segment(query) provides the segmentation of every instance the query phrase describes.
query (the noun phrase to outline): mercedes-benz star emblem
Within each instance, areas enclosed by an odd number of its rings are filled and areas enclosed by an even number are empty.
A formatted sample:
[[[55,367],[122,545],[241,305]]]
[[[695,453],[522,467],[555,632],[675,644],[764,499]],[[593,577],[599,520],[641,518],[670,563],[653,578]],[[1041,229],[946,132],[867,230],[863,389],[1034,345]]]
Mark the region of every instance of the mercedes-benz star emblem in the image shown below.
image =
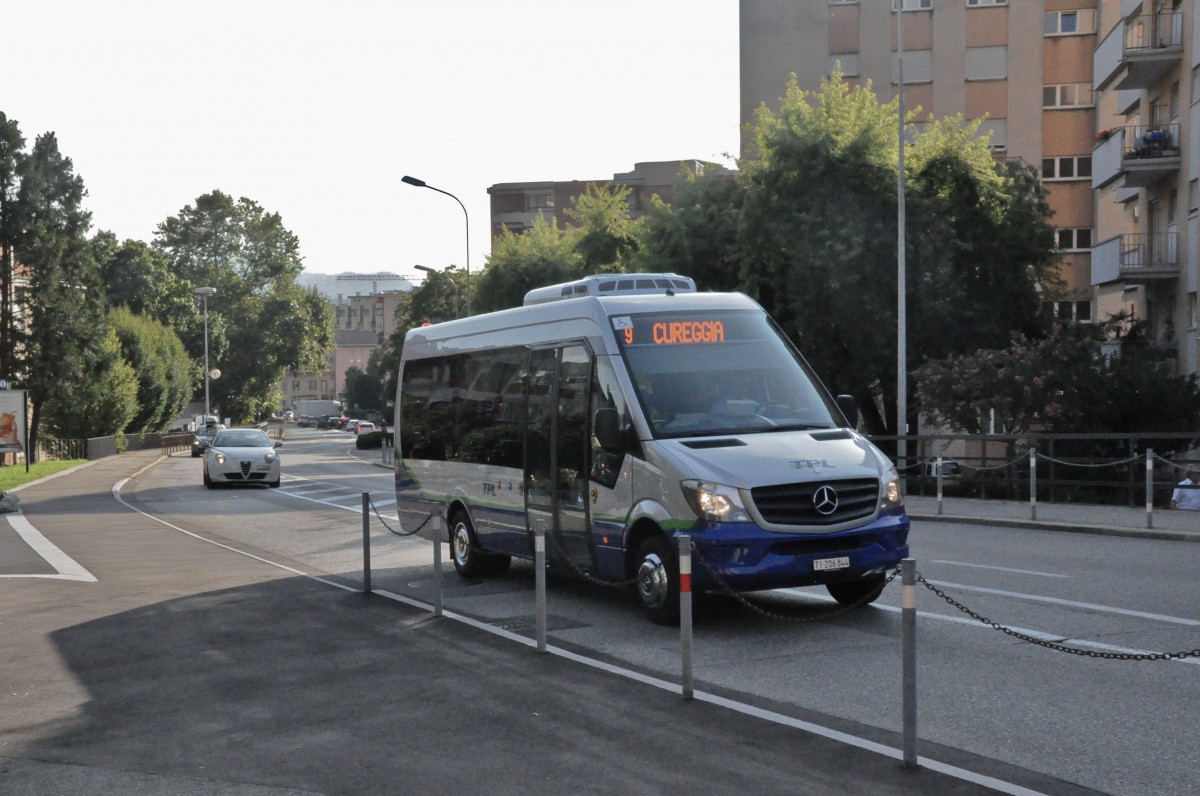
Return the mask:
[[[836,491],[828,485],[819,487],[814,493],[813,498],[813,504],[816,511],[823,516],[828,516],[834,513],[838,506],[838,497]]]

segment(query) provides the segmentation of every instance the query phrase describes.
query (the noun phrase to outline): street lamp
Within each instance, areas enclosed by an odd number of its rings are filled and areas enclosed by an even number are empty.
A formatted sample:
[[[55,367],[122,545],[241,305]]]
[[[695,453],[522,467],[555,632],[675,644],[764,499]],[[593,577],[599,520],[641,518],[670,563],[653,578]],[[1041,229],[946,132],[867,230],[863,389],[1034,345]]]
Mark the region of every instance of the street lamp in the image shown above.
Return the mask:
[[[208,318],[207,301],[208,297],[216,294],[217,290],[213,287],[199,287],[194,289],[194,294],[201,297],[203,301],[204,323],[204,366],[205,388],[205,418],[209,416],[210,412],[209,389],[209,380],[210,376],[209,365],[208,324]]]
[[[453,194],[429,185],[424,181],[414,177],[405,175],[401,181],[412,186],[426,188],[449,196],[459,203],[463,211],[466,224],[466,244],[467,248],[466,259],[466,313],[469,318],[471,314],[471,299],[469,253],[470,248],[469,239],[469,216],[464,204]]]
[[[458,318],[457,286],[453,279],[446,273],[423,265],[414,265],[415,269],[431,274],[438,274],[446,278],[451,286],[453,291],[455,310],[455,319]]]

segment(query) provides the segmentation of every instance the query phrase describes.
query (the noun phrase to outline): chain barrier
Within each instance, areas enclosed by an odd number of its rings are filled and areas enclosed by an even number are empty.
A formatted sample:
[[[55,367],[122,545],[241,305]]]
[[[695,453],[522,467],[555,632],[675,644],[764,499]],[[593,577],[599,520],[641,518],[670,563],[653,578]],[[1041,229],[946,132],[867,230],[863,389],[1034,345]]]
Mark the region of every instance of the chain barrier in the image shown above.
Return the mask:
[[[964,462],[960,462],[961,466],[966,469],[970,469],[979,472],[1004,469],[1018,463],[1028,461],[1028,454],[1023,454],[1004,462],[993,465],[974,465]]]
[[[980,622],[1017,639],[1053,650],[1084,657],[1128,661],[1145,661],[1180,660],[1192,657],[1200,657],[1200,648],[1188,651],[1159,653],[1116,653],[1093,650],[1085,650],[1038,638],[1020,632],[996,622],[973,611],[960,603],[917,573],[915,579],[954,608]]]
[[[1115,460],[1098,463],[1090,463],[1076,462],[1058,459],[1038,452],[1037,459],[1039,462],[1043,460],[1066,466],[1097,469],[1105,467],[1135,463],[1141,460],[1142,456],[1134,456],[1119,460]]]
[[[855,602],[831,608],[815,615],[803,616],[791,616],[768,610],[754,603],[742,593],[736,591],[722,580],[709,564],[699,555],[694,541],[692,545],[693,559],[699,562],[718,585],[722,592],[753,612],[768,618],[795,623],[809,623],[827,620],[853,611],[877,599],[878,595],[873,592],[869,592]],[[879,591],[885,589],[901,572],[897,566],[883,581]]]
[[[406,537],[413,536],[419,533],[436,514],[432,511],[422,522],[418,527],[411,531],[397,530],[392,528],[380,513],[378,508],[368,493],[368,502],[375,515],[388,531],[397,536]]]

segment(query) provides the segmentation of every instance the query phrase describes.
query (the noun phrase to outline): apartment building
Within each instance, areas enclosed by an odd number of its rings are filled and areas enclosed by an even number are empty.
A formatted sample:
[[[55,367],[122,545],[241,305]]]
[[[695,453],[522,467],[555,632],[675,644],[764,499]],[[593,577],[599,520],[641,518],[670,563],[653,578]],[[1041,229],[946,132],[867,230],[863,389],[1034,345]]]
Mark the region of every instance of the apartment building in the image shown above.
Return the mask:
[[[565,211],[571,207],[571,201],[585,193],[589,184],[605,185],[610,183],[631,188],[629,200],[630,218],[637,218],[646,214],[651,206],[652,197],[657,196],[669,205],[673,204],[675,187],[681,172],[686,168],[700,175],[733,175],[735,171],[716,164],[687,159],[683,160],[636,163],[633,171],[614,174],[611,180],[540,181],[494,184],[487,189],[490,199],[491,237],[496,238],[505,230],[520,233],[532,228],[534,219],[541,215],[554,220],[558,228],[565,228],[571,223]]]
[[[802,89],[815,90],[838,63],[848,81],[871,81],[882,102],[895,98],[898,86],[897,16],[903,12],[904,106],[938,117],[960,114],[981,124],[997,157],[1018,158],[1040,167],[1052,211],[1061,257],[1062,294],[1047,296],[1047,307],[1056,317],[1095,321],[1123,311],[1137,320],[1151,344],[1185,371],[1196,372],[1196,272],[1197,142],[1195,136],[1200,88],[1194,80],[1200,30],[1193,22],[1193,0],[740,0],[741,121],[748,124],[760,103],[776,108],[793,71]]]

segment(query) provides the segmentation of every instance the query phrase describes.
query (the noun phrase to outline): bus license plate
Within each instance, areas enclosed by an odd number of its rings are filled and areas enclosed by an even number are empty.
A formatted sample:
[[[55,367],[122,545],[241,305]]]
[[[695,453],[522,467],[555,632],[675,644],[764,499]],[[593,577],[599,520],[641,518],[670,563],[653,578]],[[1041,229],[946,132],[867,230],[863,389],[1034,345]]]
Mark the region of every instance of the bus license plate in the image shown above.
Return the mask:
[[[821,571],[836,570],[850,567],[850,560],[847,555],[846,557],[841,557],[813,560],[813,566],[814,570]]]

